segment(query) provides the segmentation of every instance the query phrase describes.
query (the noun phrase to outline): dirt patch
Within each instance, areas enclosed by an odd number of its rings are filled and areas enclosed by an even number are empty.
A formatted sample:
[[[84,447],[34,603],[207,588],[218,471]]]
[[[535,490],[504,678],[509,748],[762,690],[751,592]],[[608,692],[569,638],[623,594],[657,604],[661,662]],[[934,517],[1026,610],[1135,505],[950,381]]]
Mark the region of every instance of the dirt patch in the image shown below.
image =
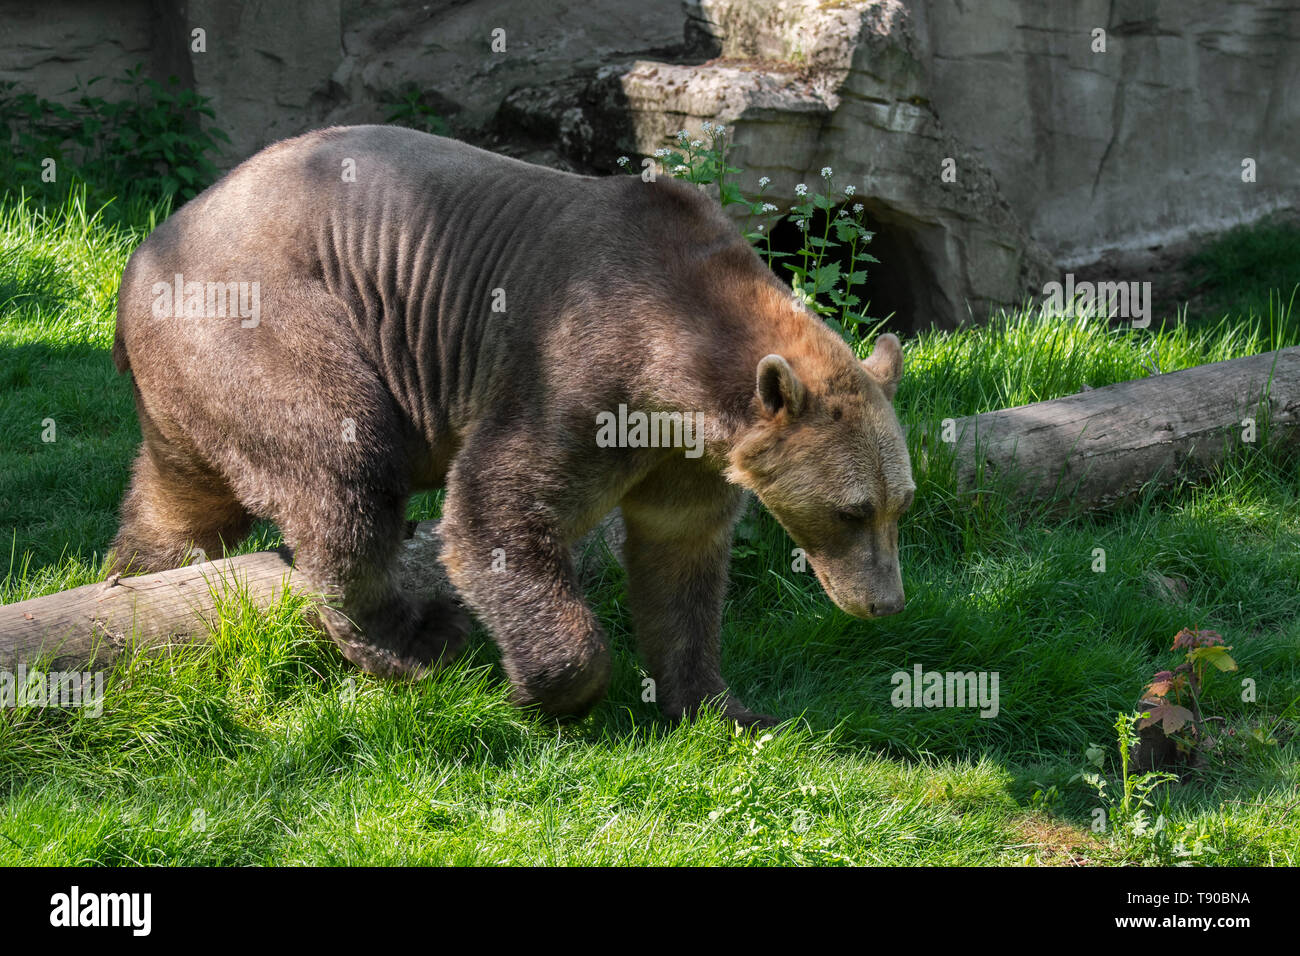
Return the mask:
[[[1038,864],[1048,866],[1092,866],[1104,862],[1105,846],[1093,834],[1062,821],[1038,815],[1016,821],[1013,826],[1022,841],[1013,847],[1033,854]]]

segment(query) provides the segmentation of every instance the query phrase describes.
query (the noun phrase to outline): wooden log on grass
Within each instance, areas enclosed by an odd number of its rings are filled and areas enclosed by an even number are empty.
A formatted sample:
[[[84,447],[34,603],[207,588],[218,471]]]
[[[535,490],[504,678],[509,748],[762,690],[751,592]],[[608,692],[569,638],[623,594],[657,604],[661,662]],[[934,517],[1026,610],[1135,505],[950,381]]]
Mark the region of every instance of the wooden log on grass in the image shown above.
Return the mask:
[[[133,650],[159,649],[203,639],[216,618],[219,606],[243,593],[259,607],[271,607],[279,601],[291,578],[292,566],[286,553],[272,550],[126,578],[115,575],[106,582],[92,584],[0,607],[0,670],[15,672],[20,664],[31,666],[38,661],[48,670],[79,670],[86,666],[104,667],[130,646]]]
[[[105,667],[124,651],[158,653],[179,645],[205,641],[223,605],[243,599],[260,608],[274,607],[289,586],[308,593],[300,577],[295,577],[290,553],[283,549],[246,554],[133,577],[120,577],[0,607],[0,671],[15,672],[20,664],[31,666],[38,661],[48,670],[78,670],[88,666]],[[454,593],[438,557],[440,546],[436,520],[418,523],[399,553],[399,581],[412,596]],[[589,584],[602,570],[611,551],[617,560],[621,554],[622,528],[616,512],[573,549],[581,578]]]
[[[953,442],[959,488],[1002,488],[1024,501],[1054,497],[1083,509],[1101,508],[1134,495],[1149,483],[1167,483],[1178,477],[1205,471],[1242,446],[1295,445],[1300,438],[1300,346],[1214,363],[1089,390],[1061,398],[954,420],[944,436]]]

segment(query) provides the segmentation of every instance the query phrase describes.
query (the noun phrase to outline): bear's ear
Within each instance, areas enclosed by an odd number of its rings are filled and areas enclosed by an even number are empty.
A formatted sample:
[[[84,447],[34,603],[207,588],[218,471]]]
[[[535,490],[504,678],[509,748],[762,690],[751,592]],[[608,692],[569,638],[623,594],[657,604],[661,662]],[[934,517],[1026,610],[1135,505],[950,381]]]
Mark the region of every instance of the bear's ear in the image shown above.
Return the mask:
[[[770,414],[774,415],[783,409],[787,410],[789,417],[795,417],[801,413],[805,399],[805,389],[788,362],[781,355],[769,354],[758,363],[757,372],[757,392],[764,409]]]
[[[887,400],[893,401],[903,370],[903,357],[900,343],[897,337],[889,332],[879,336],[875,341],[872,353],[862,363],[865,370],[880,386]]]

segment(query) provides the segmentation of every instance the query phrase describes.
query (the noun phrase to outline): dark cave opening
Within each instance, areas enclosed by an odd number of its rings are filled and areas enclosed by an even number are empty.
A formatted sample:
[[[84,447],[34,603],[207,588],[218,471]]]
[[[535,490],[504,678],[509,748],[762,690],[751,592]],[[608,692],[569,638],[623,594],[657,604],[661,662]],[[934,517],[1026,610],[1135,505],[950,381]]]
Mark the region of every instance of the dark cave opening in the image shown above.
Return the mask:
[[[880,260],[859,266],[867,273],[865,285],[856,287],[853,292],[863,300],[857,308],[876,321],[884,320],[883,329],[903,334],[928,328],[938,320],[943,325],[946,313],[928,249],[942,240],[941,230],[897,211],[877,198],[864,197],[851,199],[828,212],[837,217],[844,208],[852,215],[855,202],[863,205],[864,223],[875,234],[863,251]],[[801,231],[788,217],[778,223],[771,234],[771,249],[793,254],[803,246]],[[827,259],[840,262],[842,273],[849,269],[849,251],[846,244],[829,251]],[[820,237],[825,230],[827,213],[819,210],[809,226],[809,234]],[[792,259],[775,259],[772,268],[785,282],[790,280],[790,272],[783,266]]]

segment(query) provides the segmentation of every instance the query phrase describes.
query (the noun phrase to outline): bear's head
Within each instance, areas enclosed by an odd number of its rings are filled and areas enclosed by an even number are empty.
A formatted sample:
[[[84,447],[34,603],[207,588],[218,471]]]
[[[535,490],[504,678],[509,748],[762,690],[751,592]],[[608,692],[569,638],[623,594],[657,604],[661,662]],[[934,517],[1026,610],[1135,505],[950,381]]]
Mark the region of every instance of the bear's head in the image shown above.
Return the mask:
[[[801,363],[806,381],[797,374],[790,360],[778,354],[767,355],[758,363],[754,420],[731,449],[728,478],[754,492],[800,547],[829,597],[844,611],[858,617],[878,617],[900,612],[905,603],[898,553],[898,520],[910,505],[915,490],[907,447],[891,403],[902,374],[903,356],[897,337],[881,334],[869,358],[859,363],[841,343]]]

